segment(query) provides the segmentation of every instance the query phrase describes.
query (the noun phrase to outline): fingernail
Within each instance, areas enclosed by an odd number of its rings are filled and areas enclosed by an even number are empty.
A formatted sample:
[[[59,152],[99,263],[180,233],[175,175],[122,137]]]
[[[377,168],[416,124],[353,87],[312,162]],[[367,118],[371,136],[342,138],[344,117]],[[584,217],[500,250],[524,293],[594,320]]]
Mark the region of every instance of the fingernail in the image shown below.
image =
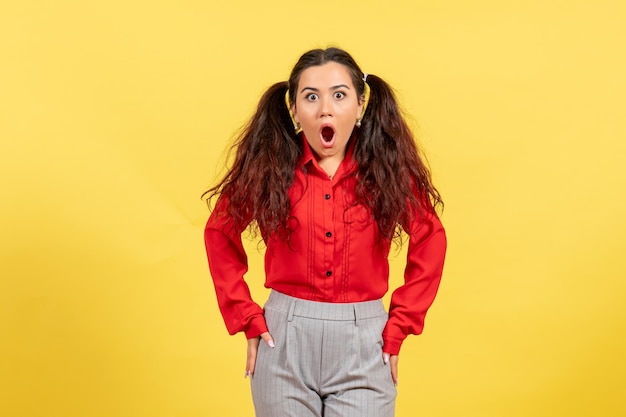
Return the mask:
[[[268,345],[272,348],[276,347],[275,346],[273,340],[270,339],[268,343]]]
[[[249,377],[250,375],[251,377],[251,374],[250,370],[246,370],[244,374],[244,377],[245,379]]]

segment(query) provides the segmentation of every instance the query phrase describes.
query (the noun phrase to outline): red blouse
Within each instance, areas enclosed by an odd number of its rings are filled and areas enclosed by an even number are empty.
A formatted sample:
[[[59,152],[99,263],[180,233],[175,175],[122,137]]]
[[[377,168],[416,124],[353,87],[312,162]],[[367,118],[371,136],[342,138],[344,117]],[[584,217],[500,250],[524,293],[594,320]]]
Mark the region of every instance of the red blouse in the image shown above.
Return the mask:
[[[265,238],[266,250],[265,259],[266,287],[294,297],[316,301],[343,303],[380,299],[388,290],[390,241],[384,240],[380,244],[378,228],[368,209],[362,206],[353,206],[355,179],[352,174],[356,167],[351,146],[332,180],[319,166],[305,139],[304,152],[296,171],[294,183],[289,192],[293,215],[297,220],[297,227],[291,236],[289,244],[274,237]],[[405,283],[393,292],[389,309],[389,319],[383,332],[384,352],[398,354],[402,343],[408,334],[418,334],[422,332],[425,315],[436,295],[442,272],[446,248],[446,239],[443,227],[436,215],[429,215],[424,219],[409,225],[410,234],[404,279]],[[247,271],[247,257],[242,244],[241,236],[224,227],[223,217],[216,215],[228,202],[221,196],[207,223],[205,230],[205,241],[209,264],[216,291],[219,306],[229,333],[245,332],[247,338],[255,337],[268,330],[261,307],[252,300],[244,275]]]

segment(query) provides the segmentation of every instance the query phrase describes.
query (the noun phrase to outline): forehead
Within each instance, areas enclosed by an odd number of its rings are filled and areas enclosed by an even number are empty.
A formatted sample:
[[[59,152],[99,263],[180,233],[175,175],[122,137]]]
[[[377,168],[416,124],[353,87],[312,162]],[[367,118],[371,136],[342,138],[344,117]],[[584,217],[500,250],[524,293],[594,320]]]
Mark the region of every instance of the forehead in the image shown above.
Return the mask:
[[[345,65],[334,62],[328,62],[322,65],[309,67],[301,73],[298,85],[299,89],[307,87],[323,88],[325,87],[329,88],[338,85],[346,85],[351,88],[354,88],[349,69]]]

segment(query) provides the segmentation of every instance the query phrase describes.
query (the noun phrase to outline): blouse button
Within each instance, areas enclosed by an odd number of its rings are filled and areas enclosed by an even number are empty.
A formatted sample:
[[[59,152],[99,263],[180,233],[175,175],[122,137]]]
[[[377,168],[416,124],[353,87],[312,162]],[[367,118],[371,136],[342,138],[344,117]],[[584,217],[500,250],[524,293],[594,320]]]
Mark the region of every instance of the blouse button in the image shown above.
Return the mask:
[[[333,234],[329,231],[327,232],[326,233],[326,237],[331,237],[332,235]]]
[[[331,195],[329,194],[325,194],[324,197],[327,201],[328,200],[331,198]]]
[[[326,276],[329,277],[332,275],[332,271],[326,271]]]

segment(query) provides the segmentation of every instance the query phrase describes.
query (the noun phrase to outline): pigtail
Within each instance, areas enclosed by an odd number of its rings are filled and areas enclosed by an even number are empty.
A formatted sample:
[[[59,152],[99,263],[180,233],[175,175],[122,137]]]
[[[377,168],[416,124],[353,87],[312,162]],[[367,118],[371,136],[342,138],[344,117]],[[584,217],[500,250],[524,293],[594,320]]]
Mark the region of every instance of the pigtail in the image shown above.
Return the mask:
[[[424,216],[426,212],[433,212],[437,206],[442,205],[441,197],[432,183],[430,172],[419,153],[414,137],[403,116],[392,88],[383,80],[375,75],[369,74],[366,79],[369,89],[369,101],[361,122],[355,154],[358,164],[357,200],[369,206],[373,213],[382,234],[389,238],[399,238],[401,230],[417,217]]]
[[[234,162],[223,179],[215,186],[203,194],[208,204],[214,197],[221,196],[226,197],[227,203],[224,207],[218,206],[223,212],[224,217],[228,220],[237,232],[242,232],[252,221],[252,230],[288,232],[289,228],[287,222],[290,210],[288,190],[293,181],[295,167],[302,151],[298,138],[291,128],[291,121],[285,98],[288,83],[280,82],[273,85],[264,93],[252,118],[243,129],[232,146],[230,151],[235,153]]]

